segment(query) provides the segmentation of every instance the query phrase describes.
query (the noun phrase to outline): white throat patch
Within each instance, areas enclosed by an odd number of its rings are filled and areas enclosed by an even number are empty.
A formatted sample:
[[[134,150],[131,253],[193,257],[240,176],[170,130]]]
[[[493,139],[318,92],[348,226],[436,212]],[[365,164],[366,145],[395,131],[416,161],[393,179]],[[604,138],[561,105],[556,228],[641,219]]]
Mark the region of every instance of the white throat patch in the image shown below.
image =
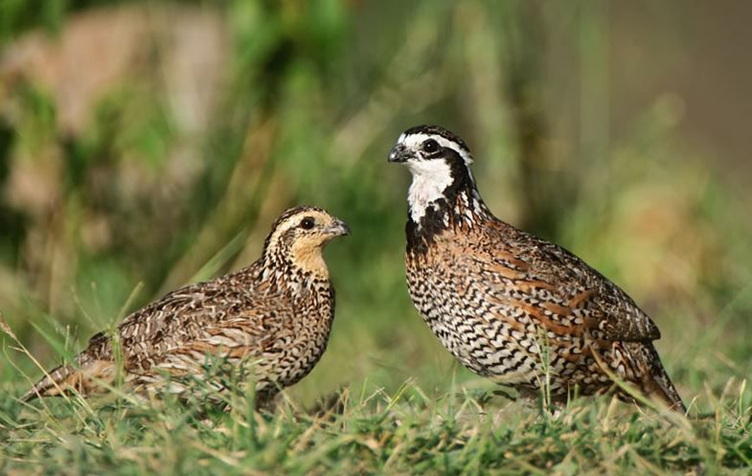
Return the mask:
[[[406,164],[412,174],[413,178],[408,194],[409,213],[412,219],[416,224],[420,224],[420,220],[425,216],[427,208],[434,202],[444,197],[444,191],[451,185],[453,180],[450,167],[444,160],[436,159],[438,160],[431,160],[411,161]]]

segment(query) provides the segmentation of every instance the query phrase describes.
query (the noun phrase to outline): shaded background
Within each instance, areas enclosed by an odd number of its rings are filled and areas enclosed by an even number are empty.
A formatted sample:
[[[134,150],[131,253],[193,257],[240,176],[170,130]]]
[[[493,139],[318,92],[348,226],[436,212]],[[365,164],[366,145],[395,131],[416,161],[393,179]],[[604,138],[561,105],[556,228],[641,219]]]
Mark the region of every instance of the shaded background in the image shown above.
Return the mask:
[[[368,382],[392,390],[409,378],[430,393],[446,392],[454,380],[488,388],[489,384],[461,369],[436,341],[411,306],[404,282],[403,251],[408,171],[386,164],[386,154],[403,129],[421,123],[439,123],[462,135],[474,150],[476,176],[486,201],[499,217],[571,249],[627,290],[656,321],[665,335],[656,345],[685,399],[721,393],[731,379],[745,379],[752,369],[752,229],[752,164],[747,154],[752,110],[752,65],[748,53],[752,8],[745,2],[464,1],[460,2],[373,0],[146,2],[75,0],[1,0],[0,15],[0,310],[31,352],[48,367],[82,346],[95,331],[113,327],[126,314],[175,287],[244,266],[256,259],[272,221],[284,208],[301,203],[321,205],[348,222],[355,234],[330,246],[327,256],[338,293],[337,315],[328,352],[314,372],[291,392],[306,403],[346,385]],[[36,377],[40,372],[5,343],[0,369],[3,387],[17,393],[29,385],[21,371]]]

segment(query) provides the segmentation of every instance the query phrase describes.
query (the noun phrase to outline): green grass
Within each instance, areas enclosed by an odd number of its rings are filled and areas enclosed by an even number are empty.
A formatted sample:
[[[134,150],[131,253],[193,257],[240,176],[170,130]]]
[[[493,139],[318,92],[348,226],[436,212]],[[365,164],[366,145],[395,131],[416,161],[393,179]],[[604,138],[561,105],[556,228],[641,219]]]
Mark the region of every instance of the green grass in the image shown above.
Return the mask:
[[[613,14],[599,2],[546,2],[471,0],[461,2],[312,0],[304,2],[192,1],[172,10],[160,1],[0,1],[0,41],[12,52],[35,27],[52,43],[45,60],[7,76],[0,66],[0,309],[17,339],[0,336],[0,474],[551,474],[684,474],[702,466],[706,474],[749,474],[751,394],[745,383],[752,371],[752,232],[748,205],[713,156],[698,152],[681,132],[683,106],[679,94],[669,90],[648,99],[627,118],[612,110],[611,98],[631,91],[610,91],[612,66],[635,55],[611,46]],[[407,171],[386,164],[386,154],[403,129],[421,123],[439,123],[463,135],[475,153],[475,175],[485,200],[499,217],[569,248],[625,289],[654,318],[664,336],[655,345],[690,410],[690,418],[601,400],[579,399],[554,417],[538,408],[495,395],[496,386],[461,369],[421,321],[406,293],[403,258]],[[245,396],[234,394],[231,413],[215,412],[203,401],[143,403],[124,396],[88,402],[75,398],[23,405],[16,400],[43,372],[80,350],[92,333],[113,328],[125,314],[179,286],[245,266],[256,259],[269,226],[280,212],[296,203],[321,205],[350,224],[354,235],[331,244],[326,253],[339,300],[329,348],[313,373],[289,391],[275,415],[252,414]],[[74,61],[60,67],[81,76],[50,74],[64,55],[53,47],[89,18],[108,24],[96,30],[119,32],[124,16],[87,17],[113,5],[147,12],[135,24],[154,26],[152,33],[79,44]],[[688,53],[673,22],[682,14],[651,3],[648,13],[664,19],[660,58]],[[187,19],[208,18],[222,26],[222,40],[198,41],[181,54],[177,46],[206,30]],[[105,87],[80,98],[77,86],[96,71],[116,71]],[[632,73],[628,84],[640,91],[643,79],[666,66],[660,62]],[[60,98],[88,100],[79,124],[71,126],[70,105]],[[341,399],[337,411],[323,411],[317,402]],[[101,48],[132,58],[119,66],[117,54],[101,55]],[[187,58],[201,60],[198,69],[173,70],[190,64]],[[203,119],[186,121],[186,110]],[[212,105],[200,112],[206,96]]]
[[[729,395],[713,396],[712,412],[700,419],[688,419],[671,411],[644,411],[607,399],[577,400],[553,415],[534,406],[453,386],[447,394],[430,396],[409,381],[392,394],[369,383],[344,389],[308,411],[293,400],[283,399],[274,415],[254,413],[252,402],[241,393],[219,394],[199,384],[190,402],[113,400],[93,403],[77,398],[22,405],[7,394],[0,399],[0,437],[4,443],[0,463],[4,474],[195,474],[200,475],[253,474],[323,475],[332,474],[579,474],[748,474],[752,456],[752,409],[749,405],[752,394],[743,386],[731,385]],[[210,397],[233,405],[223,412]]]
[[[252,395],[239,390],[246,379],[234,369],[209,363],[203,376],[188,382],[187,400],[167,395],[147,400],[115,387],[108,394],[87,400],[74,395],[21,403],[13,391],[0,395],[0,470],[5,474],[104,474],[127,475],[158,474],[280,474],[301,475],[354,474],[490,474],[518,475],[537,474],[573,475],[600,474],[748,474],[752,459],[752,392],[745,380],[722,381],[718,373],[700,394],[688,395],[688,417],[646,400],[641,408],[607,397],[576,399],[552,412],[545,410],[545,391],[537,401],[511,400],[488,381],[473,377],[453,364],[444,384],[428,392],[411,378],[392,390],[366,379],[304,403],[299,387],[282,394],[273,413],[255,413]],[[15,344],[5,350],[10,362],[35,359],[4,323],[3,329]],[[305,381],[316,386],[316,372]],[[698,369],[685,369],[677,374],[695,373]],[[230,391],[218,393],[216,383]]]

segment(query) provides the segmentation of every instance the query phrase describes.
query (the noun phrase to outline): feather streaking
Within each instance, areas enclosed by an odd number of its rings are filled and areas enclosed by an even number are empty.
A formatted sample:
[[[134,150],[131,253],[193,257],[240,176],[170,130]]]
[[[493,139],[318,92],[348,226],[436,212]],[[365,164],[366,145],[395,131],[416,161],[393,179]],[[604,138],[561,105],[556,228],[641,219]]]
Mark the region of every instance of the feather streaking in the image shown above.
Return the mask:
[[[283,388],[293,385],[308,374],[320,359],[326,348],[334,315],[335,299],[322,249],[332,238],[350,233],[346,225],[322,209],[314,207],[298,207],[285,211],[274,224],[266,240],[261,258],[248,267],[210,281],[186,286],[131,314],[118,326],[115,340],[102,332],[93,336],[85,350],[76,356],[73,363],[52,370],[21,398],[26,401],[39,397],[54,396],[73,389],[85,397],[99,391],[116,380],[116,361],[121,360],[123,380],[137,392],[152,393],[164,390],[165,376],[170,378],[170,391],[180,392],[185,388],[175,381],[185,376],[202,376],[202,367],[208,356],[224,359],[231,364],[252,367],[256,378],[256,406],[263,407]],[[118,346],[120,356],[116,358],[114,346]]]
[[[520,230],[494,217],[481,198],[470,170],[472,156],[465,142],[454,134],[438,126],[417,126],[403,133],[389,155],[389,161],[406,165],[414,176],[408,195],[407,247],[406,260],[408,289],[416,308],[443,345],[465,366],[480,375],[515,388],[528,395],[545,387],[554,400],[562,401],[575,394],[588,395],[614,391],[622,398],[631,400],[628,393],[616,385],[613,376],[632,385],[646,395],[660,398],[673,408],[685,410],[680,397],[663,367],[652,342],[660,337],[658,328],[624,291],[567,250]]]

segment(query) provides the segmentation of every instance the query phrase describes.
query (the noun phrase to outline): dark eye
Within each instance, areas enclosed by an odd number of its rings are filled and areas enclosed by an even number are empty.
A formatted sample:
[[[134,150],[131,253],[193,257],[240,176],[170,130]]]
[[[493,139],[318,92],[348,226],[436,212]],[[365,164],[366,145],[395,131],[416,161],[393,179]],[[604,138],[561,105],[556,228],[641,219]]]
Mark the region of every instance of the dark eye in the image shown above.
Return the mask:
[[[428,139],[423,143],[422,147],[424,151],[428,153],[432,153],[438,151],[439,149],[439,145],[436,141],[432,139]]]
[[[315,223],[314,219],[310,217],[305,217],[301,222],[300,226],[304,229],[309,230],[313,228],[315,224]]]

